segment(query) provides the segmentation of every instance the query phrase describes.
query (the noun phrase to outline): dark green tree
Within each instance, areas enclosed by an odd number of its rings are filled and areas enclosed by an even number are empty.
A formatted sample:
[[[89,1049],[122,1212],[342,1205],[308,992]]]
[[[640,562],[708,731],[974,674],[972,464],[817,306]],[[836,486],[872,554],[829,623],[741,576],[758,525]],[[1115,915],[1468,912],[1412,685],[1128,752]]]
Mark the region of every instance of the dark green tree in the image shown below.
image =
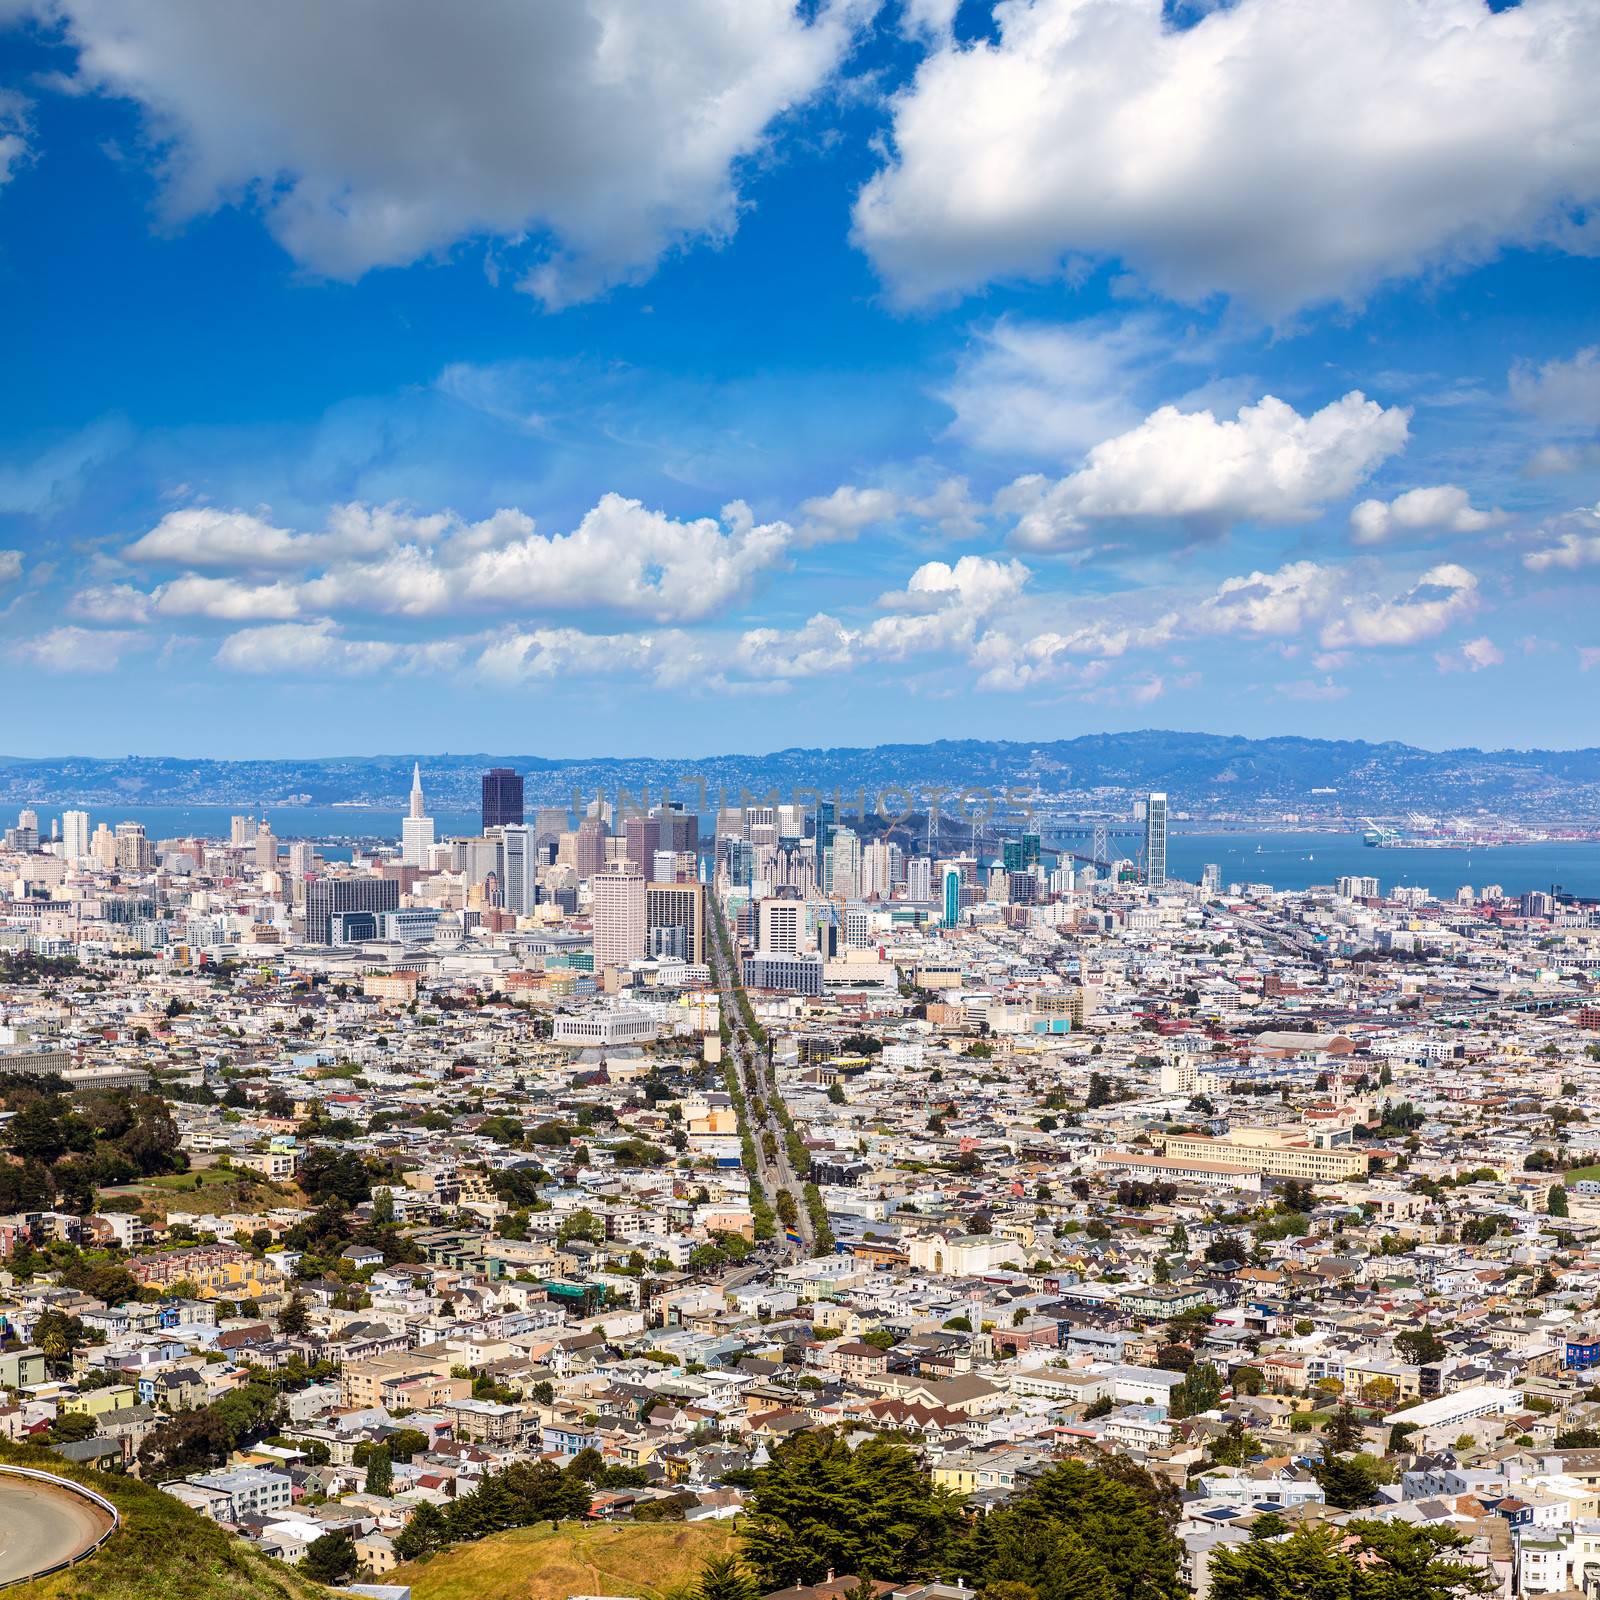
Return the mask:
[[[391,1492],[393,1485],[392,1459],[386,1446],[378,1446],[367,1456],[364,1489],[367,1494],[386,1496]]]
[[[758,1600],[762,1590],[751,1573],[733,1554],[712,1557],[700,1570],[693,1589],[694,1600]]]
[[[940,1565],[960,1516],[957,1501],[944,1491],[935,1490],[910,1450],[882,1439],[870,1438],[853,1450],[833,1432],[804,1433],[778,1447],[770,1464],[757,1473],[749,1501],[750,1515],[739,1530],[745,1558],[766,1591],[820,1581],[829,1570],[901,1582],[925,1576]]]
[[[354,1577],[358,1563],[354,1543],[349,1533],[341,1531],[327,1533],[312,1541],[307,1547],[299,1569],[306,1577],[317,1583],[334,1586],[346,1583]]]

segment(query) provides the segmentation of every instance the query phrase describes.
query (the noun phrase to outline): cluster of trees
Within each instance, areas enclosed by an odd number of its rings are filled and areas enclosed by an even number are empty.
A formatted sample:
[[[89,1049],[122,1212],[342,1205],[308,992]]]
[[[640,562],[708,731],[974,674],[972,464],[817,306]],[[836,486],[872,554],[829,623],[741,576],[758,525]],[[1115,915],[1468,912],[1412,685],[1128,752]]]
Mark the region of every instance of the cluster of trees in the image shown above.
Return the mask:
[[[1184,1600],[1176,1490],[1123,1457],[1092,1465],[1070,1460],[1051,1468],[1002,1509],[971,1518],[955,1497],[933,1487],[910,1450],[885,1439],[870,1438],[853,1450],[834,1433],[808,1433],[782,1444],[750,1484],[749,1515],[740,1527],[741,1559],[723,1558],[706,1566],[696,1587],[696,1600],[752,1600],[760,1592],[821,1581],[829,1571],[898,1583],[957,1575],[988,1600]],[[1494,1588],[1488,1575],[1464,1556],[1465,1539],[1450,1529],[1363,1521],[1290,1533],[1283,1519],[1261,1518],[1249,1544],[1216,1551],[1211,1566],[1213,1600],[1476,1600]],[[1242,1429],[1234,1453],[1246,1447]]]
[[[1310,1528],[1215,1551],[1210,1564],[1212,1600],[1468,1600],[1489,1594],[1496,1586],[1488,1572],[1464,1557],[1465,1537],[1445,1527],[1358,1519],[1339,1527]]]
[[[0,1164],[0,1212],[60,1206],[84,1215],[95,1208],[98,1186],[129,1182],[142,1177],[188,1170],[188,1158],[180,1148],[178,1131],[165,1100],[153,1093],[99,1093],[86,1096],[77,1107],[65,1093],[54,1092],[47,1080],[42,1083],[8,1085],[4,1103],[15,1113],[5,1127],[5,1149],[20,1160],[20,1165]]]
[[[591,1500],[590,1464],[581,1455],[564,1471],[548,1461],[515,1464],[500,1472],[487,1475],[477,1489],[456,1499],[444,1510],[424,1502],[394,1540],[395,1553],[403,1560],[415,1560],[457,1543],[469,1541],[494,1533],[547,1521],[555,1523],[585,1515]]]
[[[236,1448],[267,1436],[278,1413],[286,1369],[282,1372],[253,1371],[249,1382],[207,1406],[184,1410],[152,1430],[138,1449],[138,1458],[143,1475],[151,1481],[163,1482],[222,1465]]]
[[[886,1440],[870,1438],[854,1450],[834,1434],[805,1434],[779,1447],[770,1464],[754,1476],[749,1516],[740,1530],[743,1558],[762,1590],[819,1582],[829,1570],[902,1583],[937,1573],[960,1576],[986,1595],[1019,1600],[1183,1600],[1178,1545],[1170,1530],[1174,1496],[1133,1464],[1119,1461],[1096,1468],[1070,1461],[1053,1468],[1006,1508],[972,1521],[954,1496],[932,1487],[910,1450]]]

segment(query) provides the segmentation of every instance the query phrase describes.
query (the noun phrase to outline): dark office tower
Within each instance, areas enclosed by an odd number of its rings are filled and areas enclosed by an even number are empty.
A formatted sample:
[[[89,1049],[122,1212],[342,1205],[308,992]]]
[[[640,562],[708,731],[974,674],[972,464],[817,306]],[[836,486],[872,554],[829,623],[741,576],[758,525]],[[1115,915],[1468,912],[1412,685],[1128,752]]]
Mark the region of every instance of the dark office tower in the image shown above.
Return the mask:
[[[675,853],[698,853],[699,833],[699,819],[696,814],[685,812],[681,802],[672,802],[657,809],[656,818],[660,827],[660,848]]]
[[[832,846],[837,824],[837,802],[822,800],[816,804],[814,845],[818,882],[824,881],[824,852]]]
[[[524,823],[524,797],[522,776],[511,769],[497,767],[485,773],[482,778],[482,826],[485,832],[491,828],[513,825],[519,826]]]
[[[376,918],[385,912],[398,909],[400,886],[396,879],[369,877],[317,877],[307,883],[305,905],[305,939],[309,944],[327,944],[333,941],[335,919],[348,914],[367,913]]]
[[[635,864],[648,881],[653,879],[655,856],[662,847],[662,826],[658,817],[628,817],[624,823],[625,856]]]

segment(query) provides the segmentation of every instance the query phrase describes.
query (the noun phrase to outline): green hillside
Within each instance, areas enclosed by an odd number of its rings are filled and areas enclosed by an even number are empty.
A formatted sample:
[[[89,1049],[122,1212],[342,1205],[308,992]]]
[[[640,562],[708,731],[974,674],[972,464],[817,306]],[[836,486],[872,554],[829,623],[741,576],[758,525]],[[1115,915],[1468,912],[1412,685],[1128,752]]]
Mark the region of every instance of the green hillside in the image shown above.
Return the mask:
[[[65,1571],[8,1589],[7,1600],[332,1600],[329,1591],[298,1576],[291,1568],[263,1557],[160,1490],[133,1479],[75,1467],[49,1451],[0,1443],[0,1462],[42,1469],[95,1490],[117,1506],[123,1525],[98,1554]]]

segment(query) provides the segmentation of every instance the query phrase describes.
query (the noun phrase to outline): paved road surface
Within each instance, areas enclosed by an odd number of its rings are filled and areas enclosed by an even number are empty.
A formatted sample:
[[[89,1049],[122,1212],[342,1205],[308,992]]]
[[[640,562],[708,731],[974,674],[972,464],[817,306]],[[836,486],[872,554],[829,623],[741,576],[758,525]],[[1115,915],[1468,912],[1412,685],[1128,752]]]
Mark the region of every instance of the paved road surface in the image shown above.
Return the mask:
[[[0,1584],[26,1577],[70,1558],[92,1545],[111,1523],[105,1512],[74,1494],[25,1479],[0,1474]]]

